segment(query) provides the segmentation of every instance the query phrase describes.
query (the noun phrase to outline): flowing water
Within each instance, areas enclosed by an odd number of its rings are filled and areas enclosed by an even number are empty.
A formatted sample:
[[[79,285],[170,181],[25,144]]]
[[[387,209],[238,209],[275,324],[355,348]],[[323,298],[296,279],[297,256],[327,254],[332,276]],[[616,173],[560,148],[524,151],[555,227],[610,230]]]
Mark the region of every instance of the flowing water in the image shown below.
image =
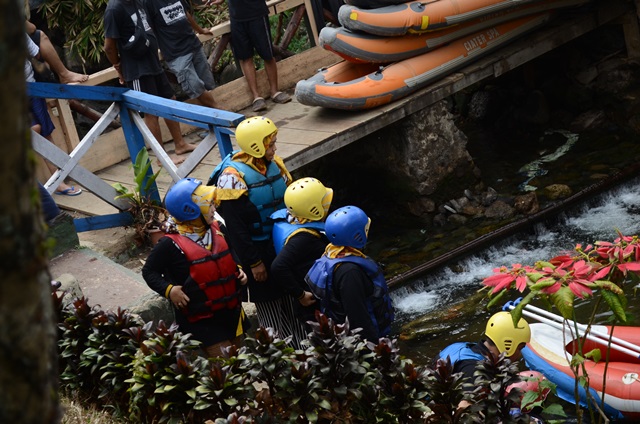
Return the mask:
[[[538,260],[549,259],[560,253],[572,250],[577,243],[586,244],[599,240],[612,240],[617,237],[616,230],[628,235],[637,234],[640,229],[640,178],[626,183],[580,206],[564,213],[554,223],[537,225],[529,231],[509,238],[489,248],[415,280],[392,293],[393,300],[397,311],[398,331],[402,340],[404,354],[423,364],[429,360],[448,344],[459,340],[474,341],[480,339],[487,318],[495,311],[487,311],[481,300],[486,297],[486,292],[478,293],[482,279],[492,274],[493,268],[515,264],[532,265]],[[632,289],[626,291],[630,294],[628,310],[634,315],[640,307],[640,299],[634,297]],[[457,307],[461,301],[465,306]]]
[[[459,341],[476,341],[481,338],[487,318],[495,311],[486,311],[485,305],[486,291],[478,292],[482,279],[492,274],[492,268],[517,263],[531,265],[538,260],[551,258],[563,252],[572,250],[576,243],[586,244],[601,240],[610,241],[617,237],[617,231],[627,235],[637,234],[640,229],[640,178],[637,178],[564,213],[553,223],[535,225],[531,230],[509,238],[489,248],[460,260],[456,263],[425,275],[392,292],[397,314],[396,331],[399,335],[401,352],[418,363],[427,364],[443,348],[451,343]],[[629,325],[640,325],[640,298],[635,296],[635,287],[626,287],[629,302],[627,310],[636,318]],[[552,396],[549,401],[561,404],[567,414],[566,422],[576,422],[574,406]],[[576,302],[578,316],[585,318],[592,312],[589,301]],[[596,319],[602,323],[608,314],[601,314]]]

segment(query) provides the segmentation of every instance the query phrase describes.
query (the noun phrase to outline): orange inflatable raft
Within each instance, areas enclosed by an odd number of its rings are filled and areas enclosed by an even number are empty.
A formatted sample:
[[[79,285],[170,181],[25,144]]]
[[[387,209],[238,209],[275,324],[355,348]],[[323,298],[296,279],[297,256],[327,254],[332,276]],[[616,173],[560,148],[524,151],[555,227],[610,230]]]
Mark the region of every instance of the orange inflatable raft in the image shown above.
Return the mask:
[[[321,70],[311,78],[299,81],[296,86],[295,93],[298,102],[307,105],[348,110],[362,110],[386,104],[406,96],[447,75],[474,60],[501,47],[518,37],[546,23],[550,17],[550,13],[543,13],[506,22],[460,38],[447,45],[434,50],[384,67],[371,63],[354,63],[345,61]]]
[[[536,0],[437,0],[423,2],[417,1],[371,9],[364,9],[349,5],[344,5],[339,9],[338,18],[341,25],[347,29],[361,31],[371,34],[383,36],[398,36],[410,33],[416,34],[445,28],[450,26],[467,22],[476,18],[531,2]]]
[[[356,31],[351,31],[343,27],[324,27],[319,34],[319,44],[325,49],[333,52],[345,59],[354,62],[390,63],[402,60],[425,53],[459,38],[507,21],[550,10],[581,5],[590,0],[544,0],[534,3],[530,3],[511,9],[501,11],[478,18],[468,22],[438,31],[428,32],[420,34],[412,34],[395,37],[383,37]]]
[[[599,363],[589,359],[585,359],[585,367],[589,377],[590,392],[599,405],[604,398],[604,412],[613,419],[640,420],[640,360],[638,350],[625,353],[626,349],[617,350],[612,348],[609,352],[609,364],[605,363],[608,336],[611,332],[611,326],[596,325],[591,328],[593,333],[598,333],[606,337],[584,340],[583,352],[588,352],[599,347],[603,359]],[[531,340],[522,353],[528,368],[541,372],[548,379],[556,385],[558,395],[569,402],[575,403],[575,379],[569,363],[576,348],[574,338],[568,330],[541,323],[530,324],[531,330]],[[615,326],[612,336],[636,346],[640,345],[640,327]],[[586,404],[586,393],[582,386],[579,390],[581,404]],[[606,370],[606,385],[602,385]]]

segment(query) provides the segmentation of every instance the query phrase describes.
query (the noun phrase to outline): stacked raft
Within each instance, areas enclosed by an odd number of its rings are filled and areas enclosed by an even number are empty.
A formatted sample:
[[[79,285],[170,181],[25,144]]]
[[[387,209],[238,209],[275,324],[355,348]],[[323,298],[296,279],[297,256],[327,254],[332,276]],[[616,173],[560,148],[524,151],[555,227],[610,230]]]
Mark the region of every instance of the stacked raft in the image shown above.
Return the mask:
[[[386,104],[406,96],[447,75],[546,23],[554,10],[584,4],[587,0],[437,0],[429,2],[410,2],[369,9],[348,5],[341,6],[338,16],[341,28],[325,27],[319,34],[320,45],[346,60],[321,70],[309,79],[298,81],[295,94],[299,102],[308,105],[347,110],[362,110]]]

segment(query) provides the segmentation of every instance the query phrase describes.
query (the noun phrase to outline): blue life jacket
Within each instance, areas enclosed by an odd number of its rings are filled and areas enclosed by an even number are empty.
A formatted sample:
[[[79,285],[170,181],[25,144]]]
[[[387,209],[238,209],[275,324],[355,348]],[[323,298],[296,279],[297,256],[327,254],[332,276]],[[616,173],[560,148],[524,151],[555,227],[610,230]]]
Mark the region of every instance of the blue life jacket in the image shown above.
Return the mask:
[[[353,255],[332,259],[324,255],[317,260],[309,271],[305,279],[314,296],[319,299],[322,312],[337,322],[344,323],[346,315],[342,306],[336,295],[332,284],[335,268],[339,263],[350,262],[361,266],[374,284],[374,293],[366,301],[369,314],[373,323],[378,330],[378,337],[384,337],[389,335],[391,331],[391,325],[394,319],[394,312],[388,288],[382,272],[376,262],[371,259]]]
[[[273,224],[269,216],[277,210],[285,207],[284,202],[284,193],[287,187],[285,181],[277,164],[272,161],[268,163],[266,175],[262,175],[253,168],[246,164],[238,162],[232,160],[232,157],[240,151],[234,151],[225,157],[214,169],[209,180],[208,185],[212,185],[216,184],[221,173],[228,167],[232,167],[240,173],[247,186],[249,199],[254,206],[256,206],[260,216],[260,222],[254,222],[251,237],[253,241],[262,241],[271,239]]]
[[[324,232],[325,222],[312,221],[302,224],[293,224],[288,222],[287,218],[288,212],[286,208],[284,208],[273,213],[270,218],[273,220],[273,231],[272,236],[276,254],[280,252],[285,245],[289,237],[293,235],[296,232],[303,228],[316,230],[320,232]]]
[[[442,350],[439,354],[439,358],[445,360],[449,356],[451,363],[453,367],[457,362],[467,360],[473,360],[480,361],[486,358],[480,353],[472,351],[471,347],[475,344],[471,343],[462,342],[458,342],[450,345]]]

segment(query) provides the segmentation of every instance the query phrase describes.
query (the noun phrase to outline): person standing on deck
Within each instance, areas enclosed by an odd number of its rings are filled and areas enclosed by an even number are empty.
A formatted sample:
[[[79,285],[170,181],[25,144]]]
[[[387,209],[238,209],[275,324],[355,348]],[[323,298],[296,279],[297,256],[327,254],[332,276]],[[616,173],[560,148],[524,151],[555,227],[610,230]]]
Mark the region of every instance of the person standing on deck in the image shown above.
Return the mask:
[[[49,114],[45,98],[35,97],[29,97],[29,112],[31,116],[31,129],[35,132],[41,135],[54,145],[52,134],[55,128],[54,124]],[[40,51],[38,47],[29,36],[25,33],[28,58],[25,61],[25,78],[26,82],[35,82],[34,71],[33,65],[29,59],[41,59]],[[76,196],[82,193],[82,189],[74,186],[70,186],[62,180],[54,192],[59,195]],[[56,166],[44,158],[46,165],[52,175],[59,170]]]
[[[367,243],[370,219],[360,208],[353,206],[345,206],[331,213],[326,219],[325,232],[330,242],[327,246],[324,253],[312,266],[305,279],[315,297],[320,300],[321,311],[337,323],[344,323],[347,319],[352,329],[361,328],[361,337],[372,342],[378,342],[379,338],[389,336],[394,318],[394,311],[391,301],[387,284],[379,265],[361,251]]]
[[[284,198],[286,209],[281,209],[270,216],[274,221],[273,240],[277,255],[271,266],[272,275],[274,279],[282,288],[286,294],[283,303],[290,312],[292,324],[292,346],[297,349],[302,349],[301,341],[307,338],[310,329],[306,326],[306,322],[315,320],[315,313],[319,306],[304,279],[307,273],[316,260],[322,255],[328,243],[324,230],[324,222],[333,198],[333,190],[324,186],[320,181],[314,178],[302,178],[292,183],[285,192]]]
[[[104,50],[108,59],[117,71],[121,83],[131,89],[169,99],[175,99],[175,95],[160,63],[156,38],[151,30],[146,18],[146,13],[135,0],[109,0],[104,16],[105,41]],[[176,155],[182,155],[195,150],[195,145],[186,142],[183,137],[178,122],[164,118],[174,143]],[[145,123],[158,142],[162,144],[162,137],[158,116],[145,113],[144,118]],[[139,26],[143,30],[148,41],[145,46],[136,48],[135,42],[136,30]],[[175,164],[183,162],[184,158],[171,157]]]
[[[211,91],[215,86],[215,82],[201,43],[194,32],[195,31],[201,34],[210,34],[210,31],[202,29],[195,21],[191,13],[191,4],[185,0],[144,0],[144,4],[150,24],[158,40],[159,47],[166,64],[170,71],[176,76],[177,80],[185,94],[191,99],[195,99],[202,105],[213,108],[217,106]]]
[[[278,89],[278,73],[276,60],[273,51],[273,45],[269,21],[269,12],[265,0],[228,0],[231,32],[231,45],[234,56],[240,63],[241,68],[253,97],[252,110],[258,112],[265,110],[267,106],[265,101],[258,91],[256,70],[253,59],[255,51],[263,59],[270,90],[270,98],[274,103],[283,104],[291,101],[291,97]],[[210,0],[206,4],[221,5],[225,0]]]
[[[270,215],[277,210],[284,208],[284,193],[292,179],[281,158],[276,155],[277,127],[269,118],[259,116],[246,119],[237,126],[235,133],[236,140],[241,150],[229,153],[214,170],[208,184],[217,186],[219,212],[225,221],[231,246],[237,252],[242,267],[248,275],[248,288],[249,300],[255,303],[260,326],[273,328],[279,335],[291,334],[290,323],[284,314],[282,305],[284,293],[274,281],[270,271],[271,265],[276,255],[272,239],[273,224]]]

